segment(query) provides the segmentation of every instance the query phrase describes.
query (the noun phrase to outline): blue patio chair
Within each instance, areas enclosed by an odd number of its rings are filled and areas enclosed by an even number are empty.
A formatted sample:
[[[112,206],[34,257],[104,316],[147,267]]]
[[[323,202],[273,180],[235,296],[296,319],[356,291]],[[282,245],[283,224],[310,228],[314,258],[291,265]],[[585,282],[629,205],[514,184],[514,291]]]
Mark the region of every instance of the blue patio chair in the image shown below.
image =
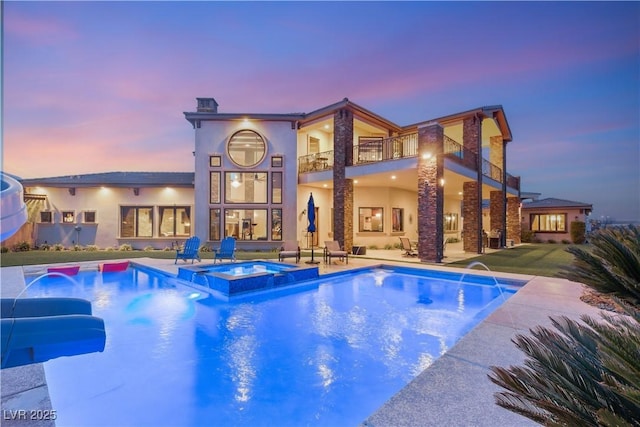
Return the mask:
[[[217,260],[228,259],[235,262],[236,258],[235,254],[236,250],[236,242],[235,238],[231,237],[225,237],[222,241],[219,249],[214,249],[214,264]]]
[[[184,260],[185,262],[189,259],[191,259],[193,264],[195,259],[201,261],[199,254],[200,240],[197,236],[193,236],[188,239],[185,242],[182,250],[177,250],[174,265],[180,259]]]

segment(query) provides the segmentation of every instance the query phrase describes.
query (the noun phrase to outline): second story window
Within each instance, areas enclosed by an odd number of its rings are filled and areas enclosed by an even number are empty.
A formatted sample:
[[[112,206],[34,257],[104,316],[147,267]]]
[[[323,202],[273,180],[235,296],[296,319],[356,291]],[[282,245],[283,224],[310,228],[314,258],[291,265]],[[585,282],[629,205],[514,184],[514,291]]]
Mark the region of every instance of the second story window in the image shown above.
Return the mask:
[[[241,167],[253,167],[260,163],[264,158],[266,154],[266,144],[262,136],[252,130],[241,130],[232,135],[229,140],[227,148],[229,157],[235,164]]]

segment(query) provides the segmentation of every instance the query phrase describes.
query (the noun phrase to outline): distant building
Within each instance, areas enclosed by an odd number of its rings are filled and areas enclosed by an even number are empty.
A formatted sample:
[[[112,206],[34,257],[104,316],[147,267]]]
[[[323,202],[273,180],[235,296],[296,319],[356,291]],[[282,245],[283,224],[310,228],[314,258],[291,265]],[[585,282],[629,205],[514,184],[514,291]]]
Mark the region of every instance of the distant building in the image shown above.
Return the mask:
[[[593,209],[591,204],[560,199],[554,198],[547,198],[536,200],[522,204],[522,226],[523,230],[533,231],[536,237],[543,240],[553,240],[560,242],[563,240],[571,240],[570,227],[570,223],[574,221],[583,222],[588,225],[588,217]]]

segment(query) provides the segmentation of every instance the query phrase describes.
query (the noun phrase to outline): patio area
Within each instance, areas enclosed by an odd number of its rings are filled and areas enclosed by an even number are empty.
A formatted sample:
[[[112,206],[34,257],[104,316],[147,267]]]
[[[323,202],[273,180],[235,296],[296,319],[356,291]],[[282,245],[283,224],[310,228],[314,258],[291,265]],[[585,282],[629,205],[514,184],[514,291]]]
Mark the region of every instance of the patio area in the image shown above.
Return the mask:
[[[527,426],[535,423],[495,405],[493,394],[500,389],[488,380],[487,375],[491,365],[505,366],[522,364],[524,357],[510,341],[516,333],[524,333],[538,325],[550,326],[549,316],[565,315],[577,319],[583,314],[597,315],[599,310],[579,300],[584,285],[561,279],[500,273],[500,277],[510,277],[528,280],[527,284],[480,324],[363,422],[363,426],[421,426],[425,425],[506,426]],[[2,407],[7,410],[53,409],[49,400],[43,366],[39,364],[2,370]],[[315,249],[314,259],[318,261],[320,275],[379,264],[401,265],[438,270],[455,271],[452,267],[421,263],[414,257],[404,257],[401,250],[367,250],[367,255],[350,255],[348,262],[323,263],[322,249]],[[24,285],[23,271],[28,274],[44,271],[45,266],[2,267],[3,282],[2,297],[16,295]],[[131,262],[175,274],[182,263],[174,264],[174,260],[141,258]],[[445,262],[474,258],[477,254],[468,254],[456,249],[455,244],[447,247]],[[54,426],[54,421],[4,420],[3,426]],[[97,262],[82,263],[82,268],[97,268]],[[490,275],[494,273],[473,269],[475,275]],[[311,257],[302,257],[301,263],[309,261]]]

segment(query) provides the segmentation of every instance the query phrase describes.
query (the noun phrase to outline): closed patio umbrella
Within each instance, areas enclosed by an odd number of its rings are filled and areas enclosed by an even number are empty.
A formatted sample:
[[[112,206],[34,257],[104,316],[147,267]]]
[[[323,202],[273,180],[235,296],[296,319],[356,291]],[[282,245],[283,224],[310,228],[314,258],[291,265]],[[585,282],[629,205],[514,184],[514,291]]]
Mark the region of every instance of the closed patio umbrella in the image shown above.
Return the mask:
[[[314,244],[313,246],[314,238],[314,234],[316,230],[315,217],[315,205],[312,192],[308,201],[307,212],[308,219],[309,223],[307,230],[309,232],[312,234],[311,244],[312,250],[312,255],[311,260],[306,263],[312,264],[316,264],[319,262],[314,260]]]

